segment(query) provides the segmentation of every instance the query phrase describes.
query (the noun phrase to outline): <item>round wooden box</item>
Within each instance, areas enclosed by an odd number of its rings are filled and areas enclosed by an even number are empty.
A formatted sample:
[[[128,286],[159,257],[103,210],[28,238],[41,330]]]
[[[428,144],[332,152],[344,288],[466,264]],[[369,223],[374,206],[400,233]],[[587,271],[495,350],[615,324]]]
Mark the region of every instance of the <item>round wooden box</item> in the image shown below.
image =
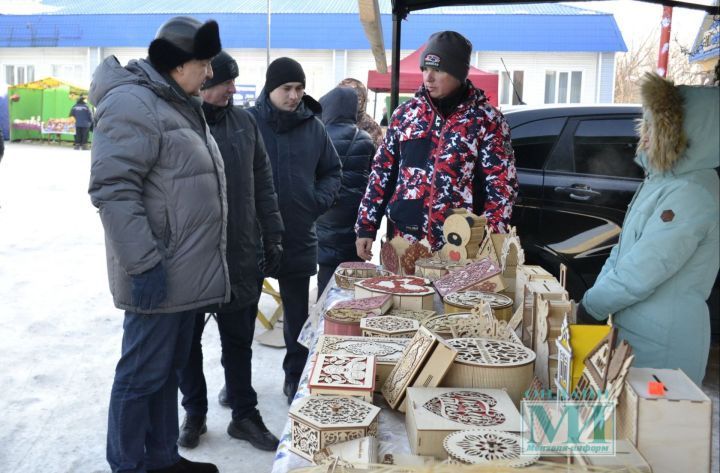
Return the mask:
[[[358,313],[358,316],[346,316],[342,318],[329,316],[326,312],[324,316],[324,332],[326,335],[347,336],[362,336],[362,331],[360,327],[360,319],[365,315]]]
[[[422,325],[429,329],[432,332],[444,338],[450,338],[452,334],[450,326],[450,322],[454,320],[473,316],[473,314],[469,312],[456,312],[448,314],[440,314],[429,317],[422,321]]]
[[[482,291],[468,291],[466,292],[459,292],[448,294],[443,298],[444,308],[446,313],[463,312],[468,312],[476,305],[483,300],[490,304],[493,314],[499,320],[509,321],[512,316],[513,300],[507,296],[502,294]]]
[[[520,436],[508,432],[486,429],[473,429],[469,430],[461,430],[448,435],[443,442],[443,446],[448,455],[448,463],[470,465],[489,465],[501,467],[520,468],[528,466],[538,461],[539,455],[521,455],[521,444],[522,440]]]
[[[380,268],[373,264],[364,262],[345,262],[340,264],[334,272],[334,276],[337,286],[344,289],[354,290],[354,283],[365,279],[373,277],[391,275],[390,271]]]
[[[525,391],[531,382],[534,374],[534,364],[536,356],[532,350],[520,344],[499,340],[479,338],[458,338],[445,341],[458,351],[458,355],[443,380],[442,386],[455,387],[492,388],[504,389],[518,407]]]

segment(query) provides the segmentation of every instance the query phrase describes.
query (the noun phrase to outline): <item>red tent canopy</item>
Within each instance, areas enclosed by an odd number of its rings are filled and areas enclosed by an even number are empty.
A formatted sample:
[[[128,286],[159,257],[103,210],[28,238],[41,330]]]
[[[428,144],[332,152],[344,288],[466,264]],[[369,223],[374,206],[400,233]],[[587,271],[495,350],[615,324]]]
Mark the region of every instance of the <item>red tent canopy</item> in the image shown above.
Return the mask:
[[[422,45],[421,47],[400,61],[400,73],[399,88],[400,92],[415,92],[422,84],[422,73],[419,67],[419,58],[421,53],[424,49],[426,45]],[[468,78],[472,81],[473,85],[478,88],[483,90],[490,100],[493,105],[498,106],[498,75],[486,72],[472,66],[470,66],[469,74]],[[391,67],[388,72],[384,74],[372,70],[368,72],[368,76],[367,85],[370,90],[377,92],[390,92],[391,76]]]

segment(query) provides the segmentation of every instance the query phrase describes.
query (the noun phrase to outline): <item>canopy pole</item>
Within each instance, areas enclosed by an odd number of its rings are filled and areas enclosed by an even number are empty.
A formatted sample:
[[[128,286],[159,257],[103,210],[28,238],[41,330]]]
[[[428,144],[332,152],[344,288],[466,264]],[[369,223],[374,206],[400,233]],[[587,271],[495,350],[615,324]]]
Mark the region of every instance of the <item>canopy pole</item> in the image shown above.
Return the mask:
[[[401,26],[402,16],[396,12],[393,12],[392,52],[392,56],[391,91],[391,99],[390,103],[391,109],[389,112],[391,115],[398,106],[399,98],[400,63],[400,48]]]
[[[373,118],[375,121],[377,114],[377,91],[374,91],[374,103],[373,114]]]

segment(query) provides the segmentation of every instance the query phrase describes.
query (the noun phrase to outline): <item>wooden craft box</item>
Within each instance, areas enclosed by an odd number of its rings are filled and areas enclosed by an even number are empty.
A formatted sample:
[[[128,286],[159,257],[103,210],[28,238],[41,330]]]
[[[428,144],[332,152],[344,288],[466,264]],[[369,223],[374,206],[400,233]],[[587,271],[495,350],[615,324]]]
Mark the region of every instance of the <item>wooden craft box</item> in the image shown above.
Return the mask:
[[[443,299],[444,308],[446,313],[461,312],[468,312],[482,300],[487,301],[490,305],[493,313],[498,320],[509,321],[512,316],[512,310],[513,302],[511,298],[501,294],[482,291],[467,291],[448,294]]]
[[[314,455],[314,463],[321,464],[331,462],[337,457],[342,460],[350,464],[355,468],[360,468],[365,467],[370,464],[375,464],[378,459],[378,441],[375,437],[369,436],[359,438],[326,446]]]
[[[341,335],[360,336],[362,333],[360,326],[360,320],[369,314],[380,315],[388,311],[392,305],[392,297],[388,294],[382,294],[378,296],[361,299],[355,299],[340,301],[327,310],[324,316],[324,333],[331,335]]]
[[[375,386],[375,356],[352,356],[325,354],[319,354],[316,360],[308,383],[310,395],[336,395],[357,397],[368,403],[372,403]]]
[[[458,338],[445,341],[451,346],[458,350],[458,354],[452,366],[446,375],[441,385],[447,387],[464,387],[505,389],[515,405],[519,406],[524,393],[532,382],[534,370],[535,354],[532,350],[520,344],[504,341],[479,338]]]
[[[460,269],[450,272],[446,275],[434,281],[433,284],[439,294],[443,297],[453,292],[457,292],[469,290],[488,290],[495,293],[495,289],[500,290],[504,289],[500,267],[488,258],[474,262]],[[488,287],[488,289],[482,288],[485,283],[491,284],[492,288]],[[492,278],[499,279],[496,281]]]
[[[576,463],[584,466],[601,467],[605,471],[620,470],[623,472],[630,471],[633,473],[654,473],[645,459],[635,447],[632,443],[625,439],[616,439],[615,444],[616,455],[576,455],[575,458]],[[690,473],[688,469],[687,473]]]
[[[516,269],[516,274],[514,303],[513,311],[523,304],[525,286],[528,282],[547,280],[555,280],[555,277],[550,273],[540,266],[534,265],[519,265]]]
[[[380,408],[353,397],[333,396],[310,396],[296,400],[289,409],[291,438],[289,450],[312,462],[316,453],[329,445],[367,436],[377,437]]]
[[[370,337],[410,338],[412,338],[419,328],[420,325],[418,321],[412,319],[386,315],[386,316],[365,317],[360,320],[360,328],[363,336]]]
[[[354,284],[363,279],[380,276],[392,275],[390,271],[378,267],[372,263],[362,262],[342,262],[336,269],[334,273],[335,280],[338,287],[349,290],[354,290]]]
[[[652,468],[653,473],[706,473],[710,471],[711,458],[712,416],[711,400],[681,370],[638,368],[631,367],[625,382],[625,388],[620,398],[617,412],[618,438],[626,438],[633,443]],[[659,379],[667,389],[663,396],[656,396],[648,394],[648,383],[655,380]]]
[[[432,310],[422,310],[400,309],[392,309],[386,313],[386,315],[417,320],[420,324],[426,319],[437,314]]]
[[[435,291],[427,285],[429,281],[425,279],[412,276],[382,276],[384,277],[370,278],[361,281],[355,284],[355,298],[360,299],[387,294],[391,294],[394,308],[402,309],[423,310],[433,310],[433,300]]]
[[[440,459],[448,457],[442,445],[444,438],[453,432],[481,427],[497,430],[519,432],[521,427],[521,420],[519,412],[505,391],[500,389],[457,388],[412,388],[407,388],[406,409],[406,428],[411,451],[419,455],[430,455]]]
[[[382,387],[397,362],[402,356],[403,351],[411,339],[405,338],[366,337],[358,336],[338,336],[322,335],[318,338],[317,349],[317,354],[333,354],[351,356],[363,356],[374,355],[376,359],[375,372],[376,372],[375,387],[376,393]]]
[[[455,312],[447,314],[440,314],[429,317],[423,321],[421,325],[437,335],[444,338],[452,338],[452,333],[450,325],[452,321],[463,318],[471,317],[474,315],[469,312]]]
[[[457,355],[457,351],[437,336],[422,326],[407,345],[403,351],[402,357],[397,363],[383,385],[381,391],[391,408],[404,411],[405,390],[411,386],[434,387],[440,383]]]

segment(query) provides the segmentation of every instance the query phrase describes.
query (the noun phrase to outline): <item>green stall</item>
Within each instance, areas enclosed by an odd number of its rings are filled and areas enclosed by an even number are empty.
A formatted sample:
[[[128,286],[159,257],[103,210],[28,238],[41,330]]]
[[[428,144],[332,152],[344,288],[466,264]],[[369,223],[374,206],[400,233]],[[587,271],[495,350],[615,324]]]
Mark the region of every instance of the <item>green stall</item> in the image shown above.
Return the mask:
[[[73,141],[75,132],[74,119],[67,116],[79,96],[87,96],[87,90],[51,77],[20,85],[8,87],[8,99],[10,130],[10,140],[50,140]]]

